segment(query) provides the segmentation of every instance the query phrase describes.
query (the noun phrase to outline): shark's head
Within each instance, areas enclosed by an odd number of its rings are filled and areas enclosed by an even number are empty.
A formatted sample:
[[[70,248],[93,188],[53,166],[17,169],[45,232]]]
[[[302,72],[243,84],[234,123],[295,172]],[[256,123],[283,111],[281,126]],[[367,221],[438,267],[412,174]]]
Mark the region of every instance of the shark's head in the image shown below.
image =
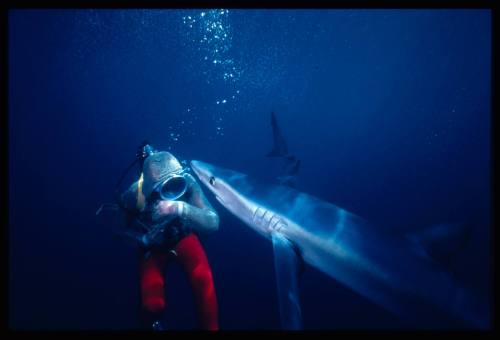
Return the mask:
[[[231,170],[218,167],[204,162],[193,160],[191,163],[191,167],[200,180],[215,196],[218,201],[226,208],[234,214],[245,220],[247,216],[250,218],[253,212],[251,204],[247,198],[242,193],[246,192],[248,185],[246,180],[247,176],[241,173]]]
[[[235,179],[246,175],[238,173],[234,171],[218,167],[211,164],[194,160],[191,163],[191,167],[200,180],[215,196],[219,202],[224,205],[235,199],[236,191],[233,189],[234,183],[230,183]]]
[[[220,170],[216,167],[210,164],[201,161],[193,160],[190,164],[193,170],[201,182],[208,188],[217,196],[217,191],[216,184],[215,180],[219,175]]]

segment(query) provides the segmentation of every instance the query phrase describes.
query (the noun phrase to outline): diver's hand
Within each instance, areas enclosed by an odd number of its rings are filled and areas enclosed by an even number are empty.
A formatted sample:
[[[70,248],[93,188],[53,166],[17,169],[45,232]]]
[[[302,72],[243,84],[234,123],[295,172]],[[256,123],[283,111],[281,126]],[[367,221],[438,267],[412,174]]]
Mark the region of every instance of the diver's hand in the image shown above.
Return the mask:
[[[157,220],[163,217],[168,216],[174,217],[178,216],[182,216],[183,211],[185,202],[179,201],[173,201],[161,200],[157,205],[155,211],[153,215],[153,220]]]

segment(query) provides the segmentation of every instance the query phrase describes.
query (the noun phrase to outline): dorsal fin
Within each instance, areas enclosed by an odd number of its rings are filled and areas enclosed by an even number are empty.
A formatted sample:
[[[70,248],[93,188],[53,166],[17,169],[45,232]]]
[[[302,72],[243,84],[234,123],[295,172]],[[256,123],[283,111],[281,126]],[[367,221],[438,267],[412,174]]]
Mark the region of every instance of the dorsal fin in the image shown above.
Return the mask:
[[[472,227],[470,224],[462,223],[448,223],[444,224],[434,225],[412,234],[408,234],[407,238],[411,240],[420,246],[426,255],[443,264],[448,266],[455,255],[464,249],[471,237],[472,231]]]
[[[285,157],[288,155],[288,151],[287,144],[285,140],[279,127],[275,113],[271,111],[271,122],[273,137],[273,147],[271,151],[266,155],[269,157]]]

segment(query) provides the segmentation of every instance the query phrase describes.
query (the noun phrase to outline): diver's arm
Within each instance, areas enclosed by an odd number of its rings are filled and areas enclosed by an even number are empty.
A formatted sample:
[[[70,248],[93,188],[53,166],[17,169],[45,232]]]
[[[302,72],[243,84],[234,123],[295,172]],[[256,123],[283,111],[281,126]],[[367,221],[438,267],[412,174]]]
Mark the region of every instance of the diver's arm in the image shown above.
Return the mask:
[[[217,231],[219,226],[219,217],[217,213],[206,198],[199,184],[191,175],[187,175],[187,178],[190,184],[190,204],[185,202],[182,206],[180,216],[188,221],[190,226],[194,229],[202,233],[207,233]]]
[[[189,183],[189,203],[182,201],[160,201],[157,206],[156,212],[153,215],[153,220],[155,220],[162,216],[173,214],[185,220],[186,224],[194,230],[200,233],[209,233],[218,230],[219,223],[219,219],[218,215],[204,195],[199,185],[192,176],[188,175],[187,179]]]
[[[189,226],[198,232],[203,233],[210,233],[218,230],[219,220],[218,214],[214,211],[207,208],[199,208],[195,206],[185,202],[181,202],[181,213],[178,215],[185,220]]]
[[[163,243],[164,239],[163,231],[166,221],[160,222],[148,229],[145,225],[136,218],[127,218],[126,229],[120,232],[118,236],[140,247],[144,248],[148,248],[155,245],[159,245]],[[142,232],[138,232],[137,230],[142,230]]]

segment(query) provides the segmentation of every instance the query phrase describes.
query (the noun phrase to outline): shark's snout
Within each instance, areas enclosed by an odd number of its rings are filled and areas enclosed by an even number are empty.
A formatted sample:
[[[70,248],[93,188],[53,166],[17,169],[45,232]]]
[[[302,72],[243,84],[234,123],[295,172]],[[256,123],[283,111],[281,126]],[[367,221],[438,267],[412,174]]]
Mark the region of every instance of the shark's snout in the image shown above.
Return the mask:
[[[194,172],[203,184],[213,191],[212,184],[211,186],[211,181],[214,177],[212,169],[214,167],[207,163],[201,161],[193,160],[190,164]]]
[[[227,191],[223,180],[222,180],[216,176],[217,168],[211,164],[200,161],[194,160],[191,163],[191,167],[197,176],[200,180],[214,195],[217,200],[223,205],[225,204],[223,197],[226,191]]]
[[[196,172],[197,172],[202,162],[196,160],[192,160],[190,163],[192,169]]]
[[[199,178],[203,181],[210,177],[210,172],[208,167],[206,166],[209,164],[200,161],[194,160],[190,163],[192,169]]]

